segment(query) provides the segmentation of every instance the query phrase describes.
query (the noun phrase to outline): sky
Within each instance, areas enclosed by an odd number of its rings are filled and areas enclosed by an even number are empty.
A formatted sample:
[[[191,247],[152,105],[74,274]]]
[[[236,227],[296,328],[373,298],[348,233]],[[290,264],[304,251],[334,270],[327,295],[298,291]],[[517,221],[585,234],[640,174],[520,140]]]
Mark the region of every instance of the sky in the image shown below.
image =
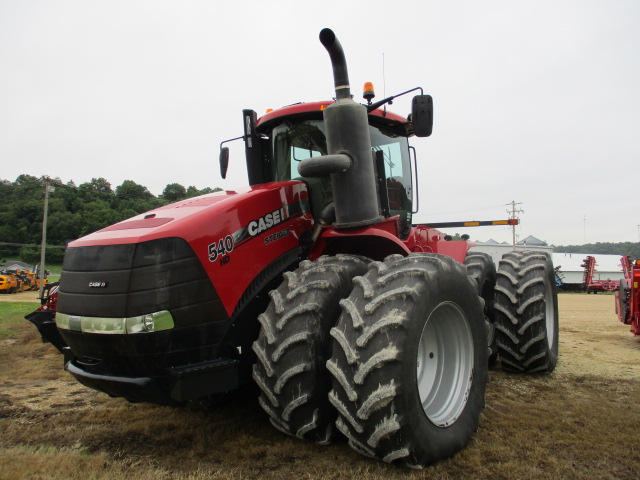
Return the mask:
[[[317,38],[322,27],[333,28],[346,53],[352,90],[359,102],[362,83],[373,81],[379,99],[420,85],[434,100],[434,135],[410,141],[417,151],[420,209],[413,222],[432,222],[505,219],[512,201],[519,205],[518,240],[531,235],[555,245],[640,241],[640,195],[634,183],[640,172],[640,2],[635,0],[435,1],[312,1],[102,0],[0,0],[0,179],[14,181],[19,174],[46,175],[78,184],[104,176],[115,187],[127,179],[140,183],[159,196],[168,183],[233,189],[247,184],[242,142],[232,144],[228,179],[220,178],[218,163],[219,142],[242,135],[242,109],[251,108],[259,112],[302,101],[328,100],[335,95],[329,57]],[[467,233],[477,240],[512,241],[511,227],[481,227],[447,232]],[[399,98],[390,109],[404,116],[410,112],[410,98]]]

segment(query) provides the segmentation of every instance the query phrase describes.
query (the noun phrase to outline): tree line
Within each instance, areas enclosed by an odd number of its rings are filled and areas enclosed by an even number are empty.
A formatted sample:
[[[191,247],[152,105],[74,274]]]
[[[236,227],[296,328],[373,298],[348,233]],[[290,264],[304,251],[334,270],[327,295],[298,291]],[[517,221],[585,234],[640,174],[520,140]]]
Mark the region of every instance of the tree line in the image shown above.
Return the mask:
[[[48,209],[47,250],[46,254],[47,262],[61,263],[65,245],[69,241],[149,210],[177,201],[220,190],[220,188],[209,188],[199,189],[194,186],[185,187],[177,183],[168,184],[160,196],[153,195],[146,187],[131,180],[126,180],[114,189],[108,180],[102,177],[77,185],[72,181],[65,183],[58,178],[51,179],[22,174],[13,182],[0,179],[0,264],[8,258],[17,258],[30,264],[39,261],[44,207],[44,186],[46,181],[55,188],[49,194]]]
[[[194,186],[185,187],[177,183],[168,184],[160,196],[155,196],[144,186],[128,179],[114,189],[109,181],[102,177],[77,185],[72,181],[65,183],[58,178],[53,179],[22,174],[14,181],[0,180],[0,264],[8,258],[17,258],[30,264],[39,261],[44,205],[44,188],[45,180],[56,189],[49,196],[47,242],[48,246],[46,256],[48,262],[61,263],[65,246],[67,242],[136,215],[169,203],[221,190],[220,188],[209,188],[199,189]],[[554,246],[554,252],[628,255],[633,259],[640,259],[640,243],[630,242],[599,242],[594,244],[559,246]]]
[[[598,242],[596,243],[592,243],[580,245],[554,246],[554,252],[565,253],[605,254],[610,254],[628,256],[632,259],[640,259],[640,243],[636,242]]]

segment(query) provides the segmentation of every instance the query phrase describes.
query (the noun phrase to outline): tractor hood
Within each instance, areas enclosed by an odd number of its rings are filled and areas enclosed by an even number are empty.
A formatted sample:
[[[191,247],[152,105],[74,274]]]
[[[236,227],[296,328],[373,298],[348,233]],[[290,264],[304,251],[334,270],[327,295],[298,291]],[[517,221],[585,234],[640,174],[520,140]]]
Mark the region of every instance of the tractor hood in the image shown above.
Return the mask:
[[[180,201],[148,211],[97,231],[70,243],[69,247],[75,247],[129,243],[137,243],[165,237],[169,231],[172,236],[178,230],[184,227],[188,229],[192,222],[200,223],[203,218],[216,217],[222,213],[234,208],[237,199],[251,193],[252,189],[247,189],[217,192]]]
[[[310,207],[307,186],[300,180],[268,183],[250,188],[209,194],[158,208],[103,229],[72,242],[67,250],[63,264],[60,311],[76,314],[68,305],[69,299],[63,294],[101,295],[106,297],[126,289],[127,269],[142,270],[137,265],[160,265],[168,258],[187,256],[183,248],[175,245],[186,245],[201,265],[220,296],[229,315],[232,311],[247,287],[269,263],[300,248],[302,235],[312,230],[314,222]],[[110,279],[110,272],[122,272],[123,279]],[[87,300],[88,307],[93,301],[96,309],[105,310],[92,300]],[[105,316],[92,311],[83,315]],[[74,274],[79,279],[72,281]]]
[[[283,209],[282,220],[300,213],[309,213],[308,195],[306,185],[298,181],[272,183],[232,190],[217,192],[173,203],[141,214],[102,229],[69,243],[70,248],[101,245],[111,245],[137,243],[168,237],[182,238],[190,242],[207,235],[219,233],[232,234],[243,228],[252,234],[256,231],[251,222],[279,209]]]

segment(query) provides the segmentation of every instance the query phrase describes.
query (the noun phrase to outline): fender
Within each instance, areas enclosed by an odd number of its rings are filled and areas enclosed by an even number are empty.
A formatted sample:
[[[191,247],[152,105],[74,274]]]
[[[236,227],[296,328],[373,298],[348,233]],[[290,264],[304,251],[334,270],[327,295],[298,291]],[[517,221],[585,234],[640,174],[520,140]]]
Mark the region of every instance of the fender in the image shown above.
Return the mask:
[[[469,249],[476,244],[465,241],[451,241],[445,240],[445,235],[437,229],[424,225],[414,226],[405,240],[399,240],[399,233],[398,216],[391,217],[376,225],[360,228],[344,230],[344,229],[337,230],[332,227],[323,227],[317,240],[309,254],[309,258],[314,260],[321,255],[334,255],[338,253],[347,253],[363,255],[375,260],[383,260],[387,255],[398,254],[405,256],[417,252],[432,253],[444,255],[454,258],[458,262],[463,263]]]
[[[336,229],[330,226],[323,227],[318,238],[309,254],[309,259],[314,260],[323,255],[334,255],[340,253],[346,253],[362,255],[375,260],[382,260],[387,256],[393,254],[408,255],[412,251],[398,237],[398,217],[394,216],[372,226],[349,229]]]

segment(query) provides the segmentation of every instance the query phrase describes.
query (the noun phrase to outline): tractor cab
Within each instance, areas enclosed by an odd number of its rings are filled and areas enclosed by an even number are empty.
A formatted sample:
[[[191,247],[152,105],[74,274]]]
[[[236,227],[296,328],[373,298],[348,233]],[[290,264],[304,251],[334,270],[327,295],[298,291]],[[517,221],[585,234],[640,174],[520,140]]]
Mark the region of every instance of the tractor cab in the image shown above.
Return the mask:
[[[298,168],[303,160],[329,155],[322,112],[334,102],[314,102],[297,104],[271,111],[256,120],[256,113],[245,109],[245,142],[249,178],[252,185],[301,179],[307,185],[314,216],[318,219],[335,200],[329,176],[318,178],[300,175]],[[411,156],[408,138],[413,135],[412,124],[402,117],[377,108],[368,114],[372,161],[375,166],[377,196],[380,200],[379,211],[384,218],[397,216],[401,234],[406,236],[411,228],[413,197]]]

